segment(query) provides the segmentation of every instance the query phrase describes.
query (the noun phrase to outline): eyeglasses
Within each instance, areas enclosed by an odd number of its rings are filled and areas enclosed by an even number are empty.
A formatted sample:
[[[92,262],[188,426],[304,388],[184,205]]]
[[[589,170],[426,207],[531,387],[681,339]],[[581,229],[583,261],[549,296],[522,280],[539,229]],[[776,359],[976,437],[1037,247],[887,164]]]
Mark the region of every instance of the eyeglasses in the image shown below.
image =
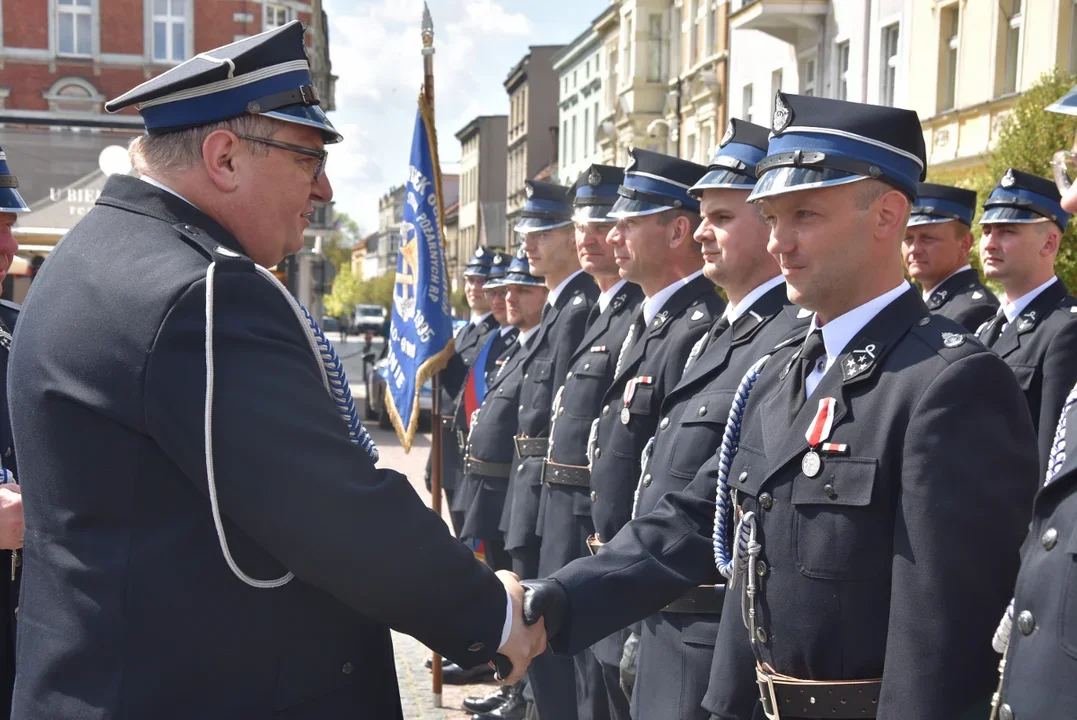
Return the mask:
[[[1077,179],[1077,154],[1067,150],[1060,150],[1055,153],[1052,159],[1051,164],[1055,181],[1060,194],[1066,194]]]
[[[328,155],[327,151],[323,149],[319,150],[303,146],[267,138],[237,134],[238,138],[292,152],[314,158],[318,160],[313,176],[313,182],[317,182],[323,174]]]

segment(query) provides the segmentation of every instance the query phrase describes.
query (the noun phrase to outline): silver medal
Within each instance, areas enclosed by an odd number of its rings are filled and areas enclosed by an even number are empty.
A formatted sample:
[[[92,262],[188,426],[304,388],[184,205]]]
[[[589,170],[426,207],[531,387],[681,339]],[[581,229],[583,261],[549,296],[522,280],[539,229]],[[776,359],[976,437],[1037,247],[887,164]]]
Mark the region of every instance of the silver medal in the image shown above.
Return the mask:
[[[628,407],[624,407],[621,411],[620,416],[620,420],[624,425],[628,425],[630,421],[631,416],[630,411]]]
[[[812,478],[818,475],[821,470],[822,464],[820,455],[812,449],[802,458],[802,471],[806,477]]]

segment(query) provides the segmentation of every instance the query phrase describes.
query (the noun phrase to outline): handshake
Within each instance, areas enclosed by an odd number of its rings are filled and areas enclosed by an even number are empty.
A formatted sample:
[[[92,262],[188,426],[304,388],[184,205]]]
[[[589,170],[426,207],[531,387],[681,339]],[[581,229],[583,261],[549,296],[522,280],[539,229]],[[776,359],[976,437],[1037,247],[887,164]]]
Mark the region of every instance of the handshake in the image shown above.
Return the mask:
[[[545,651],[547,647],[547,638],[557,634],[567,605],[567,596],[560,584],[553,580],[533,580],[521,582],[515,573],[503,570],[496,573],[507,589],[512,602],[512,613],[511,628],[508,638],[498,649],[498,654],[492,664],[497,673],[496,679],[504,685],[514,684],[522,678],[532,659]]]

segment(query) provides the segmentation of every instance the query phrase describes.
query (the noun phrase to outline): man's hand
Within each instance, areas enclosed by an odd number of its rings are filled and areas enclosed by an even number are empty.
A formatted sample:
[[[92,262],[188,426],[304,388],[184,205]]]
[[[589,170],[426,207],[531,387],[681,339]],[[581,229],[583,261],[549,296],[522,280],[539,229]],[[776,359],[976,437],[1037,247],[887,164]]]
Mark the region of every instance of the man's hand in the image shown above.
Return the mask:
[[[23,539],[24,531],[21,489],[17,483],[11,482],[0,485],[0,549],[7,550],[20,549],[23,545]]]
[[[508,571],[500,571],[496,574],[506,587],[512,600],[512,625],[508,640],[498,649],[498,653],[508,659],[512,666],[511,673],[507,678],[498,673],[497,680],[503,684],[510,685],[521,680],[531,660],[546,650],[546,638],[545,623],[525,624],[523,611],[524,591],[516,574]]]

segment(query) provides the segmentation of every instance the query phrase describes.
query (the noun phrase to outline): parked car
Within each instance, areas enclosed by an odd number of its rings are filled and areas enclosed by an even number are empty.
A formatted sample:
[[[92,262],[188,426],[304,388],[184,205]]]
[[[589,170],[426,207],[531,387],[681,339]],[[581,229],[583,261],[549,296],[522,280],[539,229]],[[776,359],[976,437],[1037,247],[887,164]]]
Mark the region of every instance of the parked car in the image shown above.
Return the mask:
[[[366,369],[366,396],[364,408],[364,418],[369,421],[377,420],[378,426],[383,429],[390,429],[392,425],[387,409],[385,400],[388,378],[388,358],[375,359],[374,353],[369,353],[364,356],[364,362]],[[419,397],[420,405],[420,428],[430,428],[432,405],[432,381],[428,379],[421,388]]]
[[[329,316],[324,316],[320,326],[323,333],[334,332],[340,332],[340,324],[337,318]]]
[[[356,306],[352,319],[352,329],[353,334],[361,335],[368,331],[378,336],[384,332],[383,328],[387,315],[385,308],[379,305],[367,305],[365,304]]]

